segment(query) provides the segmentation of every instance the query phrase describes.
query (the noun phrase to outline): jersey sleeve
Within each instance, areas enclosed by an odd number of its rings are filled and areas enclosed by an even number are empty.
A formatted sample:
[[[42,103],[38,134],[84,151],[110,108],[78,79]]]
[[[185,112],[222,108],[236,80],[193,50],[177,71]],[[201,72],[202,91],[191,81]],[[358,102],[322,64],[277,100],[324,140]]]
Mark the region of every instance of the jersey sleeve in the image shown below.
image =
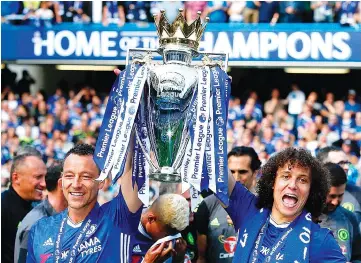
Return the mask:
[[[312,260],[312,262],[333,263],[345,263],[346,259],[343,254],[342,254],[339,246],[332,234],[329,232],[326,236],[320,248],[319,252],[315,253],[316,257],[316,258]]]
[[[203,200],[199,206],[199,207],[195,215],[195,219],[197,232],[201,233],[199,234],[207,235],[208,233],[209,216],[209,211],[207,206],[204,200]]]
[[[107,214],[113,219],[113,223],[122,229],[125,234],[130,234],[135,233],[138,229],[142,209],[142,205],[136,213],[132,213],[128,208],[120,188],[118,195],[109,202],[103,205],[102,207]]]
[[[26,259],[26,263],[36,263],[36,261],[34,251],[33,245],[34,237],[35,227],[32,227],[29,233],[28,239],[28,243],[27,247],[28,251]]]
[[[352,250],[351,261],[354,263],[361,263],[361,238],[360,229],[355,215],[351,212],[347,210],[345,212],[352,226],[353,233],[352,236]]]
[[[242,223],[243,219],[246,218],[249,213],[252,209],[251,208],[256,200],[256,196],[249,191],[248,191],[246,187],[241,184],[241,183],[237,182],[234,188],[230,197],[229,205],[226,209],[227,212],[231,218],[234,224],[236,232],[239,228]]]

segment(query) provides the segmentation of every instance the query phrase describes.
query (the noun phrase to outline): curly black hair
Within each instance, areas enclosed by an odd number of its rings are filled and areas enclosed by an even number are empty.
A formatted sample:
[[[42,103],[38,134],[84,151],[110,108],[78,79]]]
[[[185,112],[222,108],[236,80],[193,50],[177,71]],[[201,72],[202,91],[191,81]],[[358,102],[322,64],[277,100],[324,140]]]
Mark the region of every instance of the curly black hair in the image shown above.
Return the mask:
[[[271,157],[261,170],[262,176],[257,184],[257,191],[259,198],[257,204],[257,208],[267,208],[272,209],[274,200],[273,197],[273,188],[278,169],[289,163],[291,166],[296,165],[310,169],[311,177],[311,186],[308,199],[304,208],[311,213],[312,217],[316,218],[320,216],[326,204],[326,199],[329,189],[329,171],[325,169],[321,162],[312,156],[311,153],[304,149],[300,148],[290,147],[278,153]]]

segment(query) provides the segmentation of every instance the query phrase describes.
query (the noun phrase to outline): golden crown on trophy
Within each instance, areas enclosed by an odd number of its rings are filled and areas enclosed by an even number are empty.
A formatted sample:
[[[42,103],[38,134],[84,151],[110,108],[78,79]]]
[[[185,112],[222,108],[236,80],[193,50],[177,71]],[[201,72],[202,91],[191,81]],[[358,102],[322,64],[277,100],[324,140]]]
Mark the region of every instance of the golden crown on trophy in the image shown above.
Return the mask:
[[[201,13],[199,10],[197,13],[199,17],[190,24],[188,24],[186,20],[182,14],[183,9],[179,9],[179,12],[175,20],[170,24],[165,14],[165,10],[161,10],[161,14],[157,25],[156,19],[157,15],[153,15],[155,20],[155,24],[157,28],[157,33],[159,37],[159,43],[161,48],[162,48],[168,45],[173,45],[182,46],[197,51],[198,49],[200,40],[207,24],[210,18],[206,18],[204,23],[202,24],[200,17]]]

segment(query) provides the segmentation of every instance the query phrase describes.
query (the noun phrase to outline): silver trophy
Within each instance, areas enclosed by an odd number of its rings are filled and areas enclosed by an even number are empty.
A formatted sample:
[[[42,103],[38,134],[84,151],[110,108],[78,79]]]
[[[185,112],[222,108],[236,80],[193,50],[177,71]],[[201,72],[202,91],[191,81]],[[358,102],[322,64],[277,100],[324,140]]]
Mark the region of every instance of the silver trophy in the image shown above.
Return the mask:
[[[198,52],[198,46],[206,25],[201,23],[200,12],[198,12],[198,18],[190,24],[187,23],[180,9],[177,17],[173,23],[169,23],[162,9],[159,20],[156,24],[159,38],[159,49],[128,49],[127,64],[136,62],[147,63],[151,68],[141,102],[146,105],[146,130],[150,143],[150,151],[146,151],[140,142],[140,146],[150,167],[149,179],[158,181],[176,183],[181,182],[181,176],[179,170],[190,138],[188,130],[190,124],[194,121],[189,113],[191,102],[194,97],[198,82],[198,66],[217,64],[226,70],[229,56],[225,53],[212,53]],[[140,127],[135,129],[137,140],[141,140]],[[158,56],[162,56],[162,62],[156,60]]]

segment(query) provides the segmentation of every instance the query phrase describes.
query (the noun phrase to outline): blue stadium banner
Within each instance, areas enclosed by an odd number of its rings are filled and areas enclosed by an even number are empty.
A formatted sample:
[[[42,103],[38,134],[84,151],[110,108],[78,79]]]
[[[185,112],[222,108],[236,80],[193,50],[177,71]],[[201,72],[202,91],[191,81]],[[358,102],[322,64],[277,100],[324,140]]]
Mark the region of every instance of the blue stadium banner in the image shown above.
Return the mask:
[[[241,66],[267,66],[289,66],[322,66],[361,67],[361,29],[357,30],[349,27],[343,27],[337,24],[281,24],[274,26],[263,24],[256,25],[244,24],[235,25],[229,24],[209,24],[203,36],[200,46],[200,50],[208,52],[227,52],[229,56],[229,64]],[[30,26],[17,26],[2,24],[2,41],[1,52],[3,61],[12,61],[19,60],[31,63],[37,62],[51,64],[64,62],[76,64],[80,62],[110,64],[124,64],[128,48],[158,48],[158,40],[154,25],[139,26],[134,24],[128,24],[120,28],[114,25],[104,27],[98,24],[86,25],[63,24],[54,26],[50,28],[38,28]]]

